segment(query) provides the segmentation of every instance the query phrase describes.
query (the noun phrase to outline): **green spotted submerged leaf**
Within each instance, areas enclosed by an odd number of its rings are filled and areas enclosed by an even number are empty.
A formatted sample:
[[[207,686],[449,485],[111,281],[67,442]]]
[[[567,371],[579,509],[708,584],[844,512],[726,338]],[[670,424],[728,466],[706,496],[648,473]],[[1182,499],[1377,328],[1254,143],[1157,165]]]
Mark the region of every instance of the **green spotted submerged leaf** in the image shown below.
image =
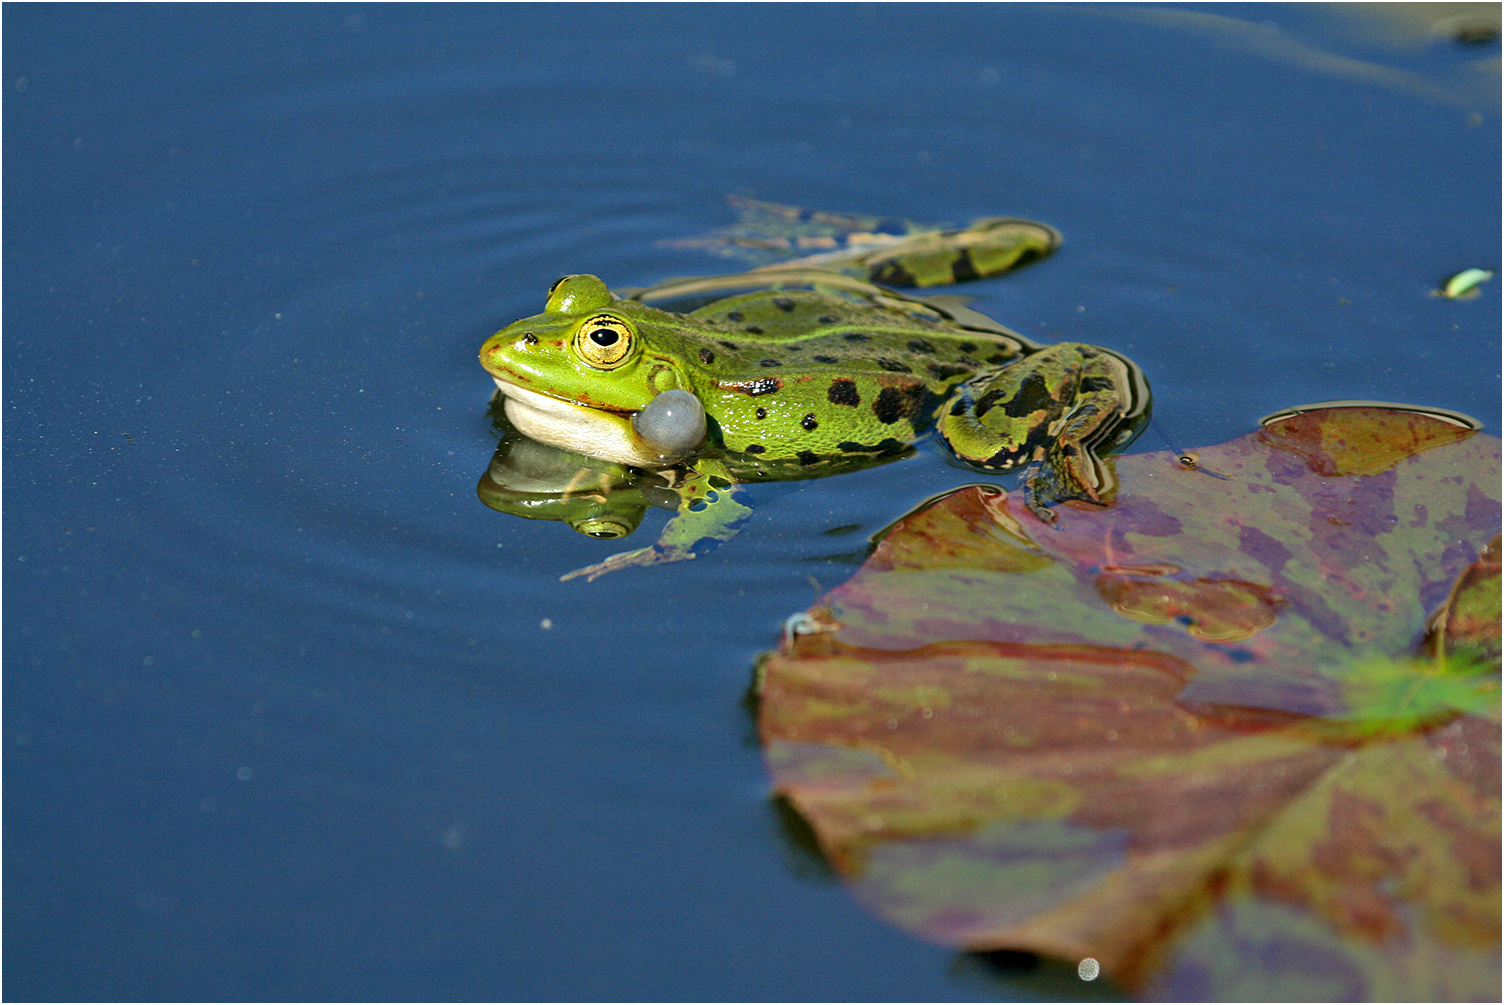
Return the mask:
[[[1103,975],[1140,994],[1173,999],[1497,999],[1500,993],[1499,440],[1418,411],[1350,407],[1291,413],[1249,436],[1191,454],[1118,457],[1119,496],[1107,509],[1061,505],[1055,528],[1046,527],[996,487],[972,485],[922,507],[889,530],[858,574],[825,597],[759,669],[760,729],[776,787],[810,824],[824,852],[863,904],[917,936],[972,951],[1015,950],[1099,964]]]

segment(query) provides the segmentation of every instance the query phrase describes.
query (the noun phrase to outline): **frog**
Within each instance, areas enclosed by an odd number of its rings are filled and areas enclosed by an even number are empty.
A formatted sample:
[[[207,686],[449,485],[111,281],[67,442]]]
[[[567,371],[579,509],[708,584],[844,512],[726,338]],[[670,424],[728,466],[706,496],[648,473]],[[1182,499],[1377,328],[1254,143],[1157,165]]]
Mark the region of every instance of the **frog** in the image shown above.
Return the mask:
[[[549,287],[542,313],[516,321],[487,338],[479,352],[511,424],[524,436],[569,452],[657,474],[680,504],[657,543],[571,572],[564,579],[691,559],[708,545],[729,539],[751,511],[735,497],[738,485],[821,477],[894,461],[913,452],[916,443],[935,433],[958,464],[985,473],[1022,472],[1023,505],[1042,525],[1056,525],[1058,505],[1108,506],[1117,488],[1109,455],[1126,448],[1147,422],[1152,397],[1143,370],[1118,351],[1078,342],[1039,344],[951,297],[911,295],[896,288],[987,278],[1054,251],[1060,236],[1046,225],[1012,218],[984,218],[961,230],[923,234],[877,247],[829,253],[727,275],[686,278],[614,293],[594,274],[568,274]]]

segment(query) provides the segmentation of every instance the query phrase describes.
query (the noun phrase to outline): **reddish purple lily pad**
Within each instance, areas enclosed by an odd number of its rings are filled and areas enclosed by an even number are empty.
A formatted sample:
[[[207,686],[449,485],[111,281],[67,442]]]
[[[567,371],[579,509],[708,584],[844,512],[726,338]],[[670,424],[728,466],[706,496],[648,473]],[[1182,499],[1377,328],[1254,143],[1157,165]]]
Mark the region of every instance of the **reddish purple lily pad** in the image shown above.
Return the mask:
[[[812,826],[824,851],[864,904],[917,936],[971,950],[1022,950],[1078,961],[1090,958],[1125,989],[1180,999],[1498,999],[1500,987],[1499,557],[1499,441],[1418,413],[1347,407],[1300,414],[1198,455],[1149,454],[1118,458],[1119,498],[1107,509],[1061,506],[1053,530],[993,486],[964,487],[899,521],[852,580],[830,593],[760,670],[760,727],[777,787]]]

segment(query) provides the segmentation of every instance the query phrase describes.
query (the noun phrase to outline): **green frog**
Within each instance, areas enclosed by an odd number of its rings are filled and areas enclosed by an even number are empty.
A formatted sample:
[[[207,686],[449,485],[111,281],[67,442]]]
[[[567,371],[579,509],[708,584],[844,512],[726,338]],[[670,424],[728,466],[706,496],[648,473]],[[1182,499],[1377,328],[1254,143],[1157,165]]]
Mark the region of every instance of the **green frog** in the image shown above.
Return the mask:
[[[1126,446],[1146,422],[1151,404],[1147,382],[1136,364],[1110,350],[1077,342],[1041,346],[951,298],[907,296],[891,285],[931,285],[996,274],[1054,249],[1059,234],[1029,220],[987,219],[964,230],[919,236],[859,252],[838,252],[727,276],[675,280],[617,297],[595,275],[567,275],[550,288],[543,313],[511,324],[484,342],[479,357],[505,399],[506,417],[526,437],[586,456],[660,474],[679,497],[679,509],[657,543],[568,574],[592,578],[617,569],[693,558],[697,549],[730,536],[749,512],[732,491],[739,483],[819,477],[890,461],[910,451],[914,442],[935,430],[961,463],[985,472],[1023,471],[1024,505],[1040,522],[1054,524],[1053,506],[1068,500],[1105,506],[1116,485],[1107,455]]]

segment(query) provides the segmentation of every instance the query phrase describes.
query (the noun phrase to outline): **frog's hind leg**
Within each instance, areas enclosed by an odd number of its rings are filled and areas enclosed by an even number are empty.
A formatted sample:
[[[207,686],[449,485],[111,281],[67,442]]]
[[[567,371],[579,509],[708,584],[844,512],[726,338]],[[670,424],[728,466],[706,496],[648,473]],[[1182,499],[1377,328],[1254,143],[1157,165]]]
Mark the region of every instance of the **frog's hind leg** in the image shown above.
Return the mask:
[[[866,271],[864,277],[873,282],[902,287],[935,287],[999,275],[1051,254],[1063,241],[1059,232],[1045,224],[1016,218],[983,218],[964,229],[918,236],[868,253],[857,263]]]
[[[1046,524],[1056,521],[1050,506],[1071,499],[1106,506],[1116,491],[1116,476],[1106,455],[1125,448],[1147,421],[1150,402],[1147,383],[1141,371],[1127,359],[1105,349],[1076,343],[1064,343],[1039,351],[995,374],[978,378],[962,388],[953,406],[939,419],[939,432],[959,458],[982,469],[1005,471],[1025,467],[1025,505]]]
[[[878,246],[829,252],[758,268],[756,273],[815,268],[837,272],[869,281],[897,287],[935,287],[998,275],[1051,254],[1063,241],[1059,232],[1045,224],[1022,219],[997,217],[976,220],[966,229],[924,233],[883,242]]]

